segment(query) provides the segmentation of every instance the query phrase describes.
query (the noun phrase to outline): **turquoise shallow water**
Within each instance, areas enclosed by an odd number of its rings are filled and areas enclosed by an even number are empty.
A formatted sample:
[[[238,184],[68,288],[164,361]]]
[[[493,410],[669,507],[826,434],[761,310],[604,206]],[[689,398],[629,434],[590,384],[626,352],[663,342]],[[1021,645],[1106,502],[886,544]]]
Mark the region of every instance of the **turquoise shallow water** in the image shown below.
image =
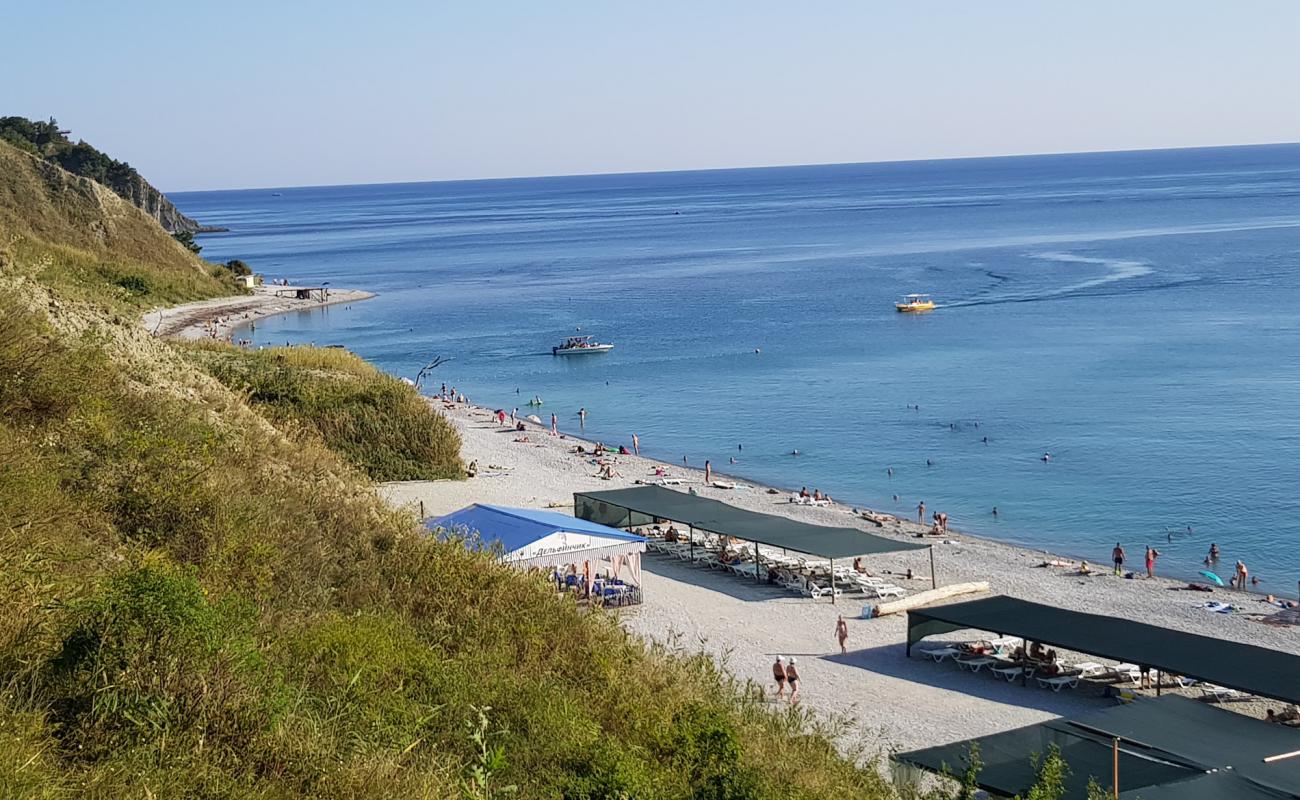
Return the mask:
[[[1293,594],[1300,571],[1297,518],[1300,507],[1300,145],[1279,146],[679,173],[194,193],[173,197],[185,212],[233,231],[200,239],[210,259],[243,258],[266,276],[379,291],[375,300],[262,321],[253,336],[258,343],[342,343],[394,373],[412,376],[433,354],[452,358],[435,375],[484,405],[512,407],[539,393],[571,430],[580,406],[588,408],[587,436],[623,443],[636,431],[646,453],[790,487],[819,487],[843,501],[904,513],[923,500],[961,529],[1103,561],[1118,539],[1136,559],[1148,542],[1161,549],[1160,572],[1192,576],[1212,541],[1222,548],[1225,579],[1238,557],[1271,589]],[[549,356],[549,347],[578,328],[618,344],[608,355],[566,359]],[[932,291],[943,306],[929,315],[898,315],[891,302],[909,291]]]

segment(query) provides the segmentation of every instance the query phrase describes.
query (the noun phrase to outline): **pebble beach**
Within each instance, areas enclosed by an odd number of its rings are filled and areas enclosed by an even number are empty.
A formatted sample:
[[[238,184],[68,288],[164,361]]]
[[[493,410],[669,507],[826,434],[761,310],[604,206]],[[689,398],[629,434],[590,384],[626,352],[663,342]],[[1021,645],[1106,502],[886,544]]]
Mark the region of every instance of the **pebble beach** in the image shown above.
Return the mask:
[[[777,587],[750,583],[729,574],[695,567],[667,556],[648,554],[643,558],[644,604],[611,611],[629,633],[679,649],[708,652],[739,677],[773,689],[769,667],[777,655],[797,657],[803,681],[802,706],[824,719],[841,721],[844,750],[869,755],[936,745],[1026,725],[1111,704],[1102,685],[1085,684],[1059,693],[1009,683],[905,653],[905,614],[861,620],[864,595],[845,594],[837,604],[795,596]],[[912,521],[876,514],[879,526],[839,504],[811,507],[789,503],[789,491],[768,492],[768,488],[714,471],[714,481],[734,482],[734,490],[705,485],[703,472],[631,455],[614,456],[615,478],[601,479],[589,455],[574,454],[575,445],[590,443],[569,431],[552,437],[545,426],[527,422],[527,442],[516,441],[522,434],[497,424],[486,407],[429,400],[462,434],[464,460],[477,462],[478,475],[465,481],[386,483],[381,490],[390,501],[435,517],[477,502],[572,511],[573,491],[621,488],[652,480],[657,466],[683,482],[677,487],[744,508],[819,524],[856,527],[881,536],[907,539],[926,529]],[[1054,553],[1015,547],[953,531],[933,541],[938,584],[988,581],[991,592],[1300,654],[1296,628],[1263,624],[1258,620],[1278,610],[1254,594],[1221,588],[1210,594],[1188,590],[1184,581],[1114,577],[1108,568],[1078,575],[1077,562]],[[924,550],[869,557],[865,568],[914,592],[930,588],[929,559]],[[848,654],[841,655],[833,633],[840,614],[849,622]],[[1271,704],[1248,700],[1224,705],[1260,717]],[[1208,599],[1234,605],[1234,613],[1214,613],[1203,608]],[[967,640],[979,638],[972,631],[952,636]],[[549,420],[549,407],[535,410]],[[1128,554],[1134,567],[1141,554]]]

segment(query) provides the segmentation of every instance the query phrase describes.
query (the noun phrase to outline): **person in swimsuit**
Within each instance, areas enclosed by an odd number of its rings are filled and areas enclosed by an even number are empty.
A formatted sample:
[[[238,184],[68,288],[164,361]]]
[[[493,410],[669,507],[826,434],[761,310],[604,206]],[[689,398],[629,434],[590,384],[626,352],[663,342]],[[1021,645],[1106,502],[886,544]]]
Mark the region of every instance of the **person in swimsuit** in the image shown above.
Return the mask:
[[[925,509],[925,505],[924,501],[919,502],[917,507],[918,517],[918,524],[924,524]]]
[[[1235,575],[1232,582],[1236,588],[1244,591],[1246,587],[1249,572],[1243,561],[1239,560],[1236,562]]]
[[[796,659],[792,656],[788,662],[785,670],[786,678],[791,690],[789,701],[792,705],[798,702],[799,686],[799,676],[796,667]]]
[[[778,655],[772,667],[774,679],[778,687],[776,697],[780,698],[784,696],[785,686],[787,678],[787,673],[783,657]]]
[[[1117,543],[1112,552],[1112,558],[1114,565],[1114,575],[1121,576],[1123,572],[1123,565],[1125,558],[1125,552],[1120,543]]]
[[[1148,578],[1154,577],[1154,568],[1156,560],[1160,553],[1153,547],[1147,546],[1145,557],[1145,566]]]
[[[842,654],[847,654],[846,643],[848,636],[848,631],[847,624],[842,615],[839,615],[836,627],[836,636],[840,645]]]

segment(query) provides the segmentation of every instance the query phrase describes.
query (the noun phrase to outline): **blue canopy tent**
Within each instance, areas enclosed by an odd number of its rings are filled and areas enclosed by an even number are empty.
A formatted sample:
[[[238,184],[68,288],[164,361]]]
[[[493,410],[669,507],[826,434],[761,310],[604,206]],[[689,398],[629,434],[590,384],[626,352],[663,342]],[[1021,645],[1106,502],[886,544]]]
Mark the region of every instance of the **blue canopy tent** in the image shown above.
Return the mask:
[[[500,547],[502,561],[521,568],[560,567],[604,560],[611,561],[614,578],[626,578],[634,585],[640,585],[640,555],[645,549],[645,537],[552,511],[476,504],[447,515],[425,521],[425,527],[444,536],[463,536],[469,546],[485,549]]]

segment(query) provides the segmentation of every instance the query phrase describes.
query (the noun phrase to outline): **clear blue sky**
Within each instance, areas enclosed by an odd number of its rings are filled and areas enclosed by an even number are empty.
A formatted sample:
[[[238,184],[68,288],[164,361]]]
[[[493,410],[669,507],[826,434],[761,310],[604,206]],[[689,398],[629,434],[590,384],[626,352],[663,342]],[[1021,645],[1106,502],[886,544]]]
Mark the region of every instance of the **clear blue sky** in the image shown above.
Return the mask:
[[[0,15],[6,30],[0,113],[57,118],[79,136],[136,166],[164,190],[399,181],[878,160],[1291,141],[1300,140],[1295,81],[1300,74],[1300,4],[1291,0],[1142,0],[926,2],[603,1],[373,2],[81,2],[15,3]]]

